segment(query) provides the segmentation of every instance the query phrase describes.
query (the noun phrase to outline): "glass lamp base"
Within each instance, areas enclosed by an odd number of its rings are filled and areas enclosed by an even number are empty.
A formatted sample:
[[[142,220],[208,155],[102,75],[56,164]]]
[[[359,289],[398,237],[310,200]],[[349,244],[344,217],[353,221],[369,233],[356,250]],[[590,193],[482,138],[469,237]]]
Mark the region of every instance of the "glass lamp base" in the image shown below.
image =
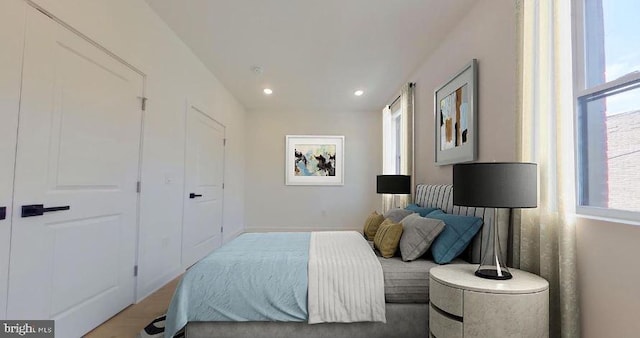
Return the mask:
[[[494,245],[487,245],[479,266],[475,273],[476,276],[483,278],[498,280],[507,280],[512,278],[512,275],[506,265],[501,260],[502,256],[501,252],[498,228],[497,224],[498,214],[498,209],[494,207],[494,215],[493,224],[490,224],[488,243],[492,243]]]
[[[498,270],[494,268],[486,268],[480,267],[475,273],[475,275],[482,278],[498,280],[507,280],[512,278],[512,274],[505,268],[503,267],[501,271],[501,274],[498,274]]]

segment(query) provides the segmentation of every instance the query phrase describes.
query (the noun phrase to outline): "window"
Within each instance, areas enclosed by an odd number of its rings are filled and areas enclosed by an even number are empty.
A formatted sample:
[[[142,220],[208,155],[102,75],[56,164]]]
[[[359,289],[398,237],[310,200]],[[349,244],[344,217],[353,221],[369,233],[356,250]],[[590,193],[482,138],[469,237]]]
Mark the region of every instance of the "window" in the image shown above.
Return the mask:
[[[403,130],[403,116],[401,108],[400,99],[394,101],[392,105],[389,106],[383,118],[385,120],[384,135],[383,135],[385,147],[383,151],[384,163],[383,174],[403,174],[402,169],[402,151],[403,141],[405,137]]]
[[[576,6],[576,40],[574,52],[576,84],[575,94],[576,110],[578,212],[586,214],[640,220],[640,33],[640,20],[636,17],[640,10],[640,0],[578,0]]]
[[[392,125],[394,130],[394,134],[393,141],[395,145],[394,149],[394,153],[393,157],[395,161],[395,172],[392,174],[401,174],[401,157],[402,149],[401,151],[402,129],[402,117],[400,109],[400,104],[395,104],[397,105],[391,107],[392,111]]]
[[[382,168],[382,174],[387,175],[409,175],[413,178],[413,135],[413,119],[414,83],[408,83],[403,85],[400,91],[400,95],[389,105],[385,106],[382,111],[382,155],[383,159]],[[411,195],[396,195],[382,194],[382,201],[383,211],[389,210],[391,207],[406,206],[411,199]]]

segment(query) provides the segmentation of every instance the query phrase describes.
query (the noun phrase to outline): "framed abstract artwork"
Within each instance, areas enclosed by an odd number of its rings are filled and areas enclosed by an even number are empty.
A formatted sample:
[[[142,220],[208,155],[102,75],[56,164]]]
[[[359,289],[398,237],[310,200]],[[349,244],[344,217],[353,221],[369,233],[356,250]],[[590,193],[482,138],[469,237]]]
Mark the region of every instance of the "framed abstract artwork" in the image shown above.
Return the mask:
[[[435,133],[435,165],[445,165],[464,162],[475,161],[477,156],[477,60],[473,59],[456,75],[435,91],[434,97]]]
[[[285,180],[286,185],[344,185],[344,136],[289,135],[286,135],[286,147]]]

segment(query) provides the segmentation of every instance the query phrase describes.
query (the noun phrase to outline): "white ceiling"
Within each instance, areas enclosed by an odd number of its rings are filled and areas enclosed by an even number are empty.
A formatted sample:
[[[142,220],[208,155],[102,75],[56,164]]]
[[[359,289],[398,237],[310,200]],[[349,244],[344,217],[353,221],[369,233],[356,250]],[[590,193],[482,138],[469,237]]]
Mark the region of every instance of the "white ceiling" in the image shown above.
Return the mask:
[[[145,0],[248,110],[295,110],[301,112],[336,111],[378,111],[398,92],[401,85],[420,65],[452,28],[462,19],[477,0],[190,0],[186,1],[166,0]],[[271,87],[275,93],[266,97],[262,92],[263,87]],[[252,70],[252,66],[260,66],[265,71],[257,76]],[[363,89],[366,93],[360,97],[352,95],[356,89]]]

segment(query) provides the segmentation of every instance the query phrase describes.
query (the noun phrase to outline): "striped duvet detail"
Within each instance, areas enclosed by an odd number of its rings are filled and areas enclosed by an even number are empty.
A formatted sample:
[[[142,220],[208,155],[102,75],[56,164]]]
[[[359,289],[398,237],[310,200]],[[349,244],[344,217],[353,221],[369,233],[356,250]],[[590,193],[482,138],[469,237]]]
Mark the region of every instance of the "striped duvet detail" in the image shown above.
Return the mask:
[[[384,281],[382,268],[379,261],[362,235],[354,231],[334,231],[330,232],[313,232],[310,239],[308,273],[308,311],[310,324],[329,322],[386,322],[385,309]]]

